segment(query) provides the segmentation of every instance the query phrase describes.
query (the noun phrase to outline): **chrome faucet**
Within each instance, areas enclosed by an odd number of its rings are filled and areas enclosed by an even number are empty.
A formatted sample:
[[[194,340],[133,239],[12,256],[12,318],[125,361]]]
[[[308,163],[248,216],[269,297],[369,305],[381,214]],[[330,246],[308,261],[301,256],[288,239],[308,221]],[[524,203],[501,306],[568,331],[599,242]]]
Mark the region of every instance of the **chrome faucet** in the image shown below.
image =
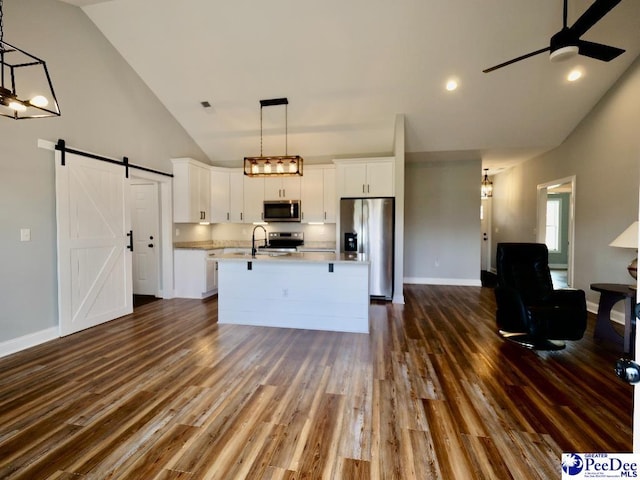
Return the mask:
[[[251,256],[254,257],[256,256],[257,250],[255,246],[255,232],[257,228],[261,228],[263,229],[265,234],[264,243],[264,247],[268,247],[268,236],[267,231],[264,226],[260,225],[256,225],[253,230],[252,235],[252,243]]]

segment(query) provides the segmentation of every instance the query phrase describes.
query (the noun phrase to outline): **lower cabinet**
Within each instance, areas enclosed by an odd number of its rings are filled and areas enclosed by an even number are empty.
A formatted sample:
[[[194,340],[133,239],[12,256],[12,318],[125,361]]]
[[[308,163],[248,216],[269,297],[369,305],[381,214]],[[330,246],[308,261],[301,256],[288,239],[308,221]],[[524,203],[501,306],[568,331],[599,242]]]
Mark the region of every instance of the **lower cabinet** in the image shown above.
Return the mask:
[[[185,298],[205,298],[217,293],[218,287],[218,263],[215,257],[224,254],[224,249],[204,250],[174,249],[174,292],[176,297]]]

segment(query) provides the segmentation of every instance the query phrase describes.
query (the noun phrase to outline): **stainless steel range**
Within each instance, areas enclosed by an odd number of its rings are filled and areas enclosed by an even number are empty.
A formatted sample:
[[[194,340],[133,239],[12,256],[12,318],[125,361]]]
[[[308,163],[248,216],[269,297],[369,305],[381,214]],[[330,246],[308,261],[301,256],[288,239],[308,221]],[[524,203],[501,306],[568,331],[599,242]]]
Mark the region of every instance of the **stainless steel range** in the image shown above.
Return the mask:
[[[268,245],[266,246],[259,247],[259,251],[284,252],[295,252],[297,247],[304,245],[304,232],[269,232],[268,237]]]

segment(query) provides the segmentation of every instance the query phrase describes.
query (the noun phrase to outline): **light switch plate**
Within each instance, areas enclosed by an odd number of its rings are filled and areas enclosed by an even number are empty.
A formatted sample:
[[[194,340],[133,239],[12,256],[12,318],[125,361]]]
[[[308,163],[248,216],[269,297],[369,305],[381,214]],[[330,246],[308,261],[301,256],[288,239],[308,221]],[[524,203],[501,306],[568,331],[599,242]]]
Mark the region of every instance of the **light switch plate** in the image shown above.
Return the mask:
[[[31,230],[28,228],[22,228],[20,231],[20,240],[23,242],[27,242],[31,240]]]

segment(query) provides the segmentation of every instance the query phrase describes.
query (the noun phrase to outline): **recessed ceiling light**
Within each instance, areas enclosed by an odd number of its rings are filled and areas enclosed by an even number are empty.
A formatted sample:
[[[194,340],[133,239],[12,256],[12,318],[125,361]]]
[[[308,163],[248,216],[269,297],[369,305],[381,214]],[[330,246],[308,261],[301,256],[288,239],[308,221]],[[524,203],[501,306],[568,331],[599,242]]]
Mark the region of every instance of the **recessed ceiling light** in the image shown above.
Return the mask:
[[[582,73],[580,70],[576,69],[573,69],[567,76],[567,80],[571,82],[572,82],[576,81],[582,77]]]
[[[452,79],[446,83],[446,90],[449,91],[453,91],[457,89],[458,87],[458,83],[456,80]]]

